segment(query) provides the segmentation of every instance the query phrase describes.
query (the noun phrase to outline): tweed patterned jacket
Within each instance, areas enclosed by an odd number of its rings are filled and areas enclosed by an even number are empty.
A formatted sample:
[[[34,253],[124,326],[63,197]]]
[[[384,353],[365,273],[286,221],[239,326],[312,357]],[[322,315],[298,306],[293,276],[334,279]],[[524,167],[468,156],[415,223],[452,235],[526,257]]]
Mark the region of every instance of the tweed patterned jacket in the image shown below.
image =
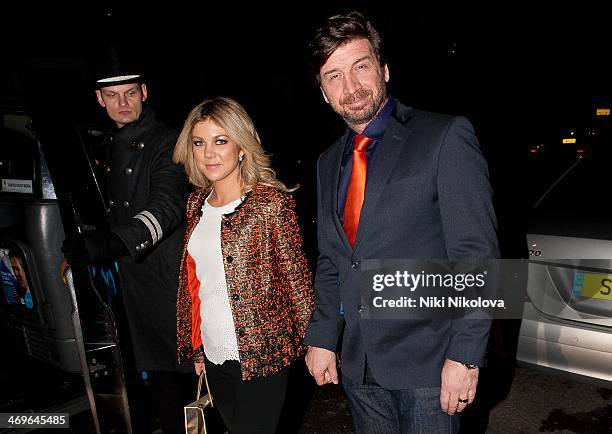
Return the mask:
[[[242,379],[247,380],[266,376],[281,370],[305,352],[302,340],[314,306],[312,279],[302,248],[302,241],[296,216],[294,199],[288,194],[272,187],[259,184],[247,196],[234,212],[223,216],[221,224],[221,246],[230,305],[236,331]],[[180,273],[180,285],[177,300],[177,346],[179,362],[185,360],[203,361],[200,312],[199,283],[195,271],[195,263],[187,251],[188,241],[201,216],[201,208],[209,192],[201,189],[190,194],[187,206],[187,224]]]

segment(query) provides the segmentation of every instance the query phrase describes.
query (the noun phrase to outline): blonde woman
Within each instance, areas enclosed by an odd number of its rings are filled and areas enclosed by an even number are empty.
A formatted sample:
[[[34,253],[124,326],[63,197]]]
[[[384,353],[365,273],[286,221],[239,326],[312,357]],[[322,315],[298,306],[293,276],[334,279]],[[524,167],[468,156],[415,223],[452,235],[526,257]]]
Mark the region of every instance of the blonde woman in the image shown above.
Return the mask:
[[[230,433],[275,433],[287,387],[289,365],[305,352],[302,341],[314,304],[311,276],[303,251],[291,190],[277,180],[252,121],[242,106],[229,98],[216,98],[199,103],[188,115],[174,151],[174,161],[183,165],[195,190],[188,199],[185,247],[182,258],[177,308],[178,360],[194,359],[197,375],[206,370],[214,401]]]

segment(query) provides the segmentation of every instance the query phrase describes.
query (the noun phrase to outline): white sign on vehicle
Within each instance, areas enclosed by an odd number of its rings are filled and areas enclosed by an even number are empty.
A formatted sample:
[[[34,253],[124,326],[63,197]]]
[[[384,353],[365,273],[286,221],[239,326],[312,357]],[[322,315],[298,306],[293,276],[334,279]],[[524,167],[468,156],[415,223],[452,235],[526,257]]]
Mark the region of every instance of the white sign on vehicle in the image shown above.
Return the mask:
[[[2,192],[23,193],[33,193],[32,180],[22,179],[2,179]]]

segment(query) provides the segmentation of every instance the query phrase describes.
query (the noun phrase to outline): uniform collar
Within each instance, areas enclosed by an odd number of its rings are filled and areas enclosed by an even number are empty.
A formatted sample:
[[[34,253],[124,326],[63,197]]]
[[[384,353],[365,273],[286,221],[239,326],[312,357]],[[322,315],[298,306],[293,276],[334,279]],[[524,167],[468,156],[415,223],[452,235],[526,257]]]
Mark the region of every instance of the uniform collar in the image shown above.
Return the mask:
[[[156,117],[153,109],[146,105],[145,105],[140,117],[136,121],[132,122],[117,130],[114,135],[115,139],[116,140],[129,143],[139,138],[156,122]]]

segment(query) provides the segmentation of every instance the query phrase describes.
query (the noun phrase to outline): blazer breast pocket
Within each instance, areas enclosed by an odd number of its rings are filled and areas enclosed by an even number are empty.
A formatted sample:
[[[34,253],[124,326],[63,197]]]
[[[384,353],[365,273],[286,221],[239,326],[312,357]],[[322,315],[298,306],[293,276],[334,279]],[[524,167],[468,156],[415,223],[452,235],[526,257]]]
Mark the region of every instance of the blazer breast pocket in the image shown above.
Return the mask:
[[[421,176],[410,176],[404,178],[393,180],[386,184],[384,190],[384,195],[399,195],[403,197],[424,194],[431,189],[431,181]]]

